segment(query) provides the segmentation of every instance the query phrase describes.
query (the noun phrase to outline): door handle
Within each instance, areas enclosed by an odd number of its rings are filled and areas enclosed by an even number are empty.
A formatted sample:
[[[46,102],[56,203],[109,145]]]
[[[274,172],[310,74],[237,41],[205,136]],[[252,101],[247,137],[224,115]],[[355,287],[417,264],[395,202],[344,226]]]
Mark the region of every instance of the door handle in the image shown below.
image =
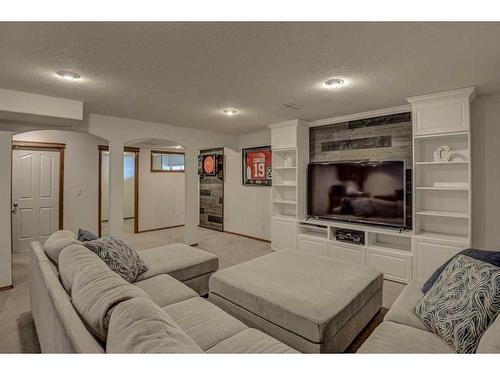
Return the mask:
[[[11,213],[15,213],[13,214],[17,213],[18,205],[18,203],[14,203],[13,206],[13,210],[12,208]]]

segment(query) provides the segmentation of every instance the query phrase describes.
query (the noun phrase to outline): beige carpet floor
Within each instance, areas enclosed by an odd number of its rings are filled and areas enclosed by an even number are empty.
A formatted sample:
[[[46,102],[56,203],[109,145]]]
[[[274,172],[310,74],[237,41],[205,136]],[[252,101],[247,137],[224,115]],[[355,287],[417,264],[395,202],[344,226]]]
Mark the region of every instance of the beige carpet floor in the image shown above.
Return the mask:
[[[29,252],[13,253],[13,266],[14,288],[0,292],[0,353],[39,353],[40,349],[30,309],[28,281]],[[220,260],[220,269],[240,263],[272,252],[269,243],[255,240],[240,236],[199,228],[198,239],[198,247],[216,254]],[[132,247],[140,250],[160,246],[167,243],[180,242],[182,239],[184,228],[180,227],[166,230],[136,234],[132,234],[133,221],[127,220],[125,224],[124,240]],[[361,335],[359,340],[354,343],[353,349],[359,345],[379,323],[386,311],[392,304],[404,287],[403,284],[385,281],[383,291],[384,296],[383,305],[385,309],[378,315],[374,319]]]
[[[14,288],[0,292],[0,353],[39,353],[40,349],[31,313],[28,285],[29,251],[13,254],[13,280]]]

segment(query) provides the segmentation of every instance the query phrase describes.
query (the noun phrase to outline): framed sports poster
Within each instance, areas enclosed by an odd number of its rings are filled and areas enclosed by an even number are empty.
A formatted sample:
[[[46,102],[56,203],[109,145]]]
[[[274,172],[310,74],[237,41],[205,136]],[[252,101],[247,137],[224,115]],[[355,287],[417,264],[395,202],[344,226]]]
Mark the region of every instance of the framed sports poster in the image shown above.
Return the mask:
[[[261,147],[248,148],[242,150],[242,185],[263,186],[272,186],[272,161],[271,146],[263,146]]]

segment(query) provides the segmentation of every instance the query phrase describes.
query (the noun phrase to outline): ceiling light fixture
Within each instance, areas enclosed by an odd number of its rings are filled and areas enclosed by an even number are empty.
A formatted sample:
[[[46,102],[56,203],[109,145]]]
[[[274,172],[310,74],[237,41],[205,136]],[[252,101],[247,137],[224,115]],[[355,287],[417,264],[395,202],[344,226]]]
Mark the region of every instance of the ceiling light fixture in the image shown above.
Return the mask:
[[[67,71],[59,71],[55,74],[59,77],[66,80],[71,81],[79,80],[81,78],[79,74],[73,72]]]
[[[345,84],[345,82],[343,79],[337,78],[330,78],[323,83],[323,87],[330,89],[336,88]]]
[[[236,109],[232,108],[225,108],[227,109],[223,109],[222,112],[227,116],[231,116],[235,115],[238,111]]]

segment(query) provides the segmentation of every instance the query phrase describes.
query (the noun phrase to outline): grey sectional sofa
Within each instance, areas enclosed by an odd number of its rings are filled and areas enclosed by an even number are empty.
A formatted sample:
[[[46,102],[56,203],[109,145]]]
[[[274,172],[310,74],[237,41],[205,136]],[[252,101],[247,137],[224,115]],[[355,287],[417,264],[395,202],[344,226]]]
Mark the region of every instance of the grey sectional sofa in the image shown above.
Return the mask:
[[[139,252],[150,269],[132,285],[109,269],[99,257],[81,245],[73,244],[64,248],[59,255],[57,266],[47,257],[42,246],[34,241],[30,264],[30,293],[32,312],[42,352],[51,353],[257,353],[296,353],[290,347],[257,330],[248,327],[199,295],[205,294],[208,278],[217,266],[217,258],[206,252],[180,244],[169,245],[159,250]]]
[[[383,321],[357,351],[359,353],[454,353],[453,349],[449,346],[439,337],[430,331],[413,312],[413,310],[417,302],[423,295],[421,289],[425,281],[421,280],[413,280],[405,288],[385,316]],[[500,353],[500,314],[483,335],[478,346],[477,353]]]

